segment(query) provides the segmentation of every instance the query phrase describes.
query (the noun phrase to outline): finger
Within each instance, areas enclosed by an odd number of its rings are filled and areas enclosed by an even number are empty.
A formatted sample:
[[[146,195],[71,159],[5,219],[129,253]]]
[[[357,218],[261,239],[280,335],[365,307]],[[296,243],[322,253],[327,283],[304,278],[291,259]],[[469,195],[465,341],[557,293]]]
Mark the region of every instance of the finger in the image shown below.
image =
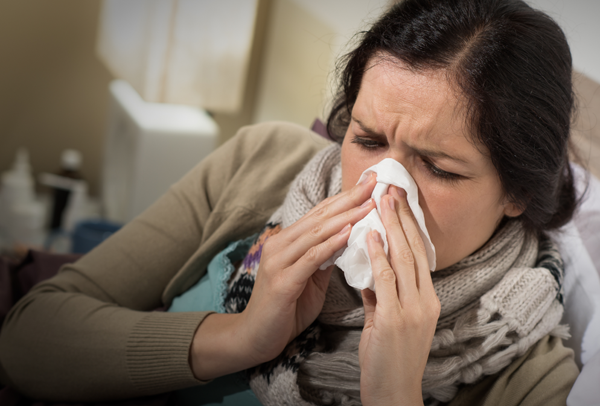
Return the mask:
[[[390,263],[397,276],[398,291],[402,305],[415,299],[418,294],[416,283],[415,259],[402,227],[396,208],[396,201],[390,194],[383,196],[380,206],[382,214],[382,221],[386,229],[389,252]]]
[[[306,223],[318,222],[324,219],[361,205],[370,198],[373,190],[376,184],[376,176],[373,172],[362,182],[354,186],[349,190],[338,194],[327,199],[311,209],[301,220],[297,222],[298,226],[296,228],[306,227]]]
[[[433,287],[427,254],[419,226],[409,205],[407,200],[405,191],[391,186],[391,194],[397,202],[398,208],[397,212],[405,235],[414,257],[416,281],[417,289],[421,290],[424,287],[433,289]]]
[[[328,219],[323,222],[317,223],[303,233],[294,241],[289,244],[281,253],[279,260],[282,265],[286,267],[291,265],[304,255],[311,249],[327,240],[329,238],[338,233],[348,224],[354,225],[368,214],[372,210],[376,207],[375,203],[373,199],[369,199],[360,206],[341,213],[332,218]]]
[[[290,265],[282,275],[287,280],[293,284],[304,286],[306,282],[322,264],[347,243],[351,230],[351,225],[347,224],[340,232],[332,236],[325,241],[317,245],[311,247],[296,261]]]
[[[288,244],[295,240],[312,228],[339,214],[360,206],[370,198],[376,183],[376,175],[372,174],[364,182],[356,185],[348,191],[339,194],[325,200],[317,205],[298,221],[280,233],[282,237]]]
[[[377,182],[377,175],[374,173],[370,173],[362,182],[358,183],[348,190],[344,192],[335,195],[324,200],[316,206],[311,209],[306,215],[310,215],[317,211],[322,203],[330,204],[344,198],[350,194],[357,193],[361,194],[357,198],[359,203],[361,203],[365,200],[362,197],[365,191],[361,189],[366,189],[367,196],[366,198],[370,197],[375,186]]]
[[[383,243],[379,234],[375,229],[367,235],[367,242],[372,271],[375,284],[378,305],[380,304],[385,308],[389,308],[395,304],[399,304],[398,299],[398,292],[397,288],[396,275],[388,261],[383,247]]]

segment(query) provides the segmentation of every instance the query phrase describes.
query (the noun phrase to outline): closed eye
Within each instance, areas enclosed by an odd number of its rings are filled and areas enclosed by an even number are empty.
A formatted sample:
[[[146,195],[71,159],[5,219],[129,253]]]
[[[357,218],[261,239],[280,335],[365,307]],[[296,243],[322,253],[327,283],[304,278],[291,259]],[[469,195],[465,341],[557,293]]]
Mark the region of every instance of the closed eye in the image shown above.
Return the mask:
[[[381,148],[386,147],[387,144],[384,143],[380,141],[367,137],[354,136],[351,142],[352,143],[359,145],[361,147],[366,150],[370,150],[372,151]]]
[[[445,171],[439,168],[432,163],[427,159],[422,157],[421,160],[428,171],[431,175],[437,178],[442,180],[451,182],[455,182],[463,178],[463,176],[453,173]]]

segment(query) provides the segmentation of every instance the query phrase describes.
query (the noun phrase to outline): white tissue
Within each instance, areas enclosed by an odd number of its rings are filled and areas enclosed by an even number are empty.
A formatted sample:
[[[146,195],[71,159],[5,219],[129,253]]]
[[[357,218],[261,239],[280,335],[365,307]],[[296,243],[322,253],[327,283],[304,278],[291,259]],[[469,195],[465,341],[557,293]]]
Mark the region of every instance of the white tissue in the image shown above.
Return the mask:
[[[364,171],[360,178],[359,183],[372,172],[377,173],[377,183],[371,196],[376,201],[377,209],[373,209],[367,216],[354,225],[347,244],[347,248],[340,250],[321,267],[321,270],[334,263],[344,271],[347,283],[354,288],[375,290],[374,282],[366,240],[367,234],[374,229],[378,231],[384,243],[384,250],[387,256],[388,250],[388,244],[385,229],[381,220],[380,202],[382,197],[386,194],[390,185],[396,186],[405,190],[407,194],[407,201],[419,226],[419,230],[425,246],[429,265],[432,273],[436,267],[435,248],[432,243],[426,227],[423,212],[418,203],[418,190],[416,184],[406,169],[398,161],[387,158]]]

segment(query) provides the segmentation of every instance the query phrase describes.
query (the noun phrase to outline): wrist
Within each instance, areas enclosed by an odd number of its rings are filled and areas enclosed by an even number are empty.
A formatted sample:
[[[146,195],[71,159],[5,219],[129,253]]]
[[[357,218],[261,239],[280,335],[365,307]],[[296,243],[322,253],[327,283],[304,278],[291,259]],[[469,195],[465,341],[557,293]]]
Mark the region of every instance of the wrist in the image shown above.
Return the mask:
[[[202,322],[195,333],[190,350],[190,366],[195,377],[200,380],[209,380],[232,373],[241,371],[259,364],[258,360],[253,359],[251,352],[247,348],[246,341],[240,329],[242,314],[226,314],[214,313],[207,316]]]
[[[361,376],[361,401],[364,406],[424,406],[421,381],[420,379],[418,383],[411,379],[412,383],[404,382],[401,385],[401,374],[395,375],[386,375],[397,377],[395,382],[390,381],[380,376],[378,379],[379,383],[372,386],[368,385],[364,387],[365,379],[364,372]]]
[[[399,396],[379,397],[379,396],[375,399],[366,400],[361,398],[362,406],[367,406],[423,406],[424,404],[421,393],[417,396]]]

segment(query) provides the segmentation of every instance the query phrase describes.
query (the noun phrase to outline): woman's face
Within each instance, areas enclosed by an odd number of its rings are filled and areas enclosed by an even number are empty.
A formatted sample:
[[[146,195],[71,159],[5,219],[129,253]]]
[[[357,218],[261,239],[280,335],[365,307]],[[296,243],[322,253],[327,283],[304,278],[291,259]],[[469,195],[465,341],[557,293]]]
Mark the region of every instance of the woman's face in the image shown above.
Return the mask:
[[[414,179],[419,189],[419,203],[423,210],[428,230],[436,250],[438,270],[448,267],[477,250],[490,238],[504,215],[515,216],[522,212],[506,200],[497,173],[484,147],[473,143],[468,135],[463,106],[442,71],[415,73],[404,68],[401,62],[377,57],[371,60],[365,72],[357,99],[352,111],[352,118],[342,145],[342,190],[348,190],[356,183],[364,170],[386,158],[395,159],[405,167]]]

